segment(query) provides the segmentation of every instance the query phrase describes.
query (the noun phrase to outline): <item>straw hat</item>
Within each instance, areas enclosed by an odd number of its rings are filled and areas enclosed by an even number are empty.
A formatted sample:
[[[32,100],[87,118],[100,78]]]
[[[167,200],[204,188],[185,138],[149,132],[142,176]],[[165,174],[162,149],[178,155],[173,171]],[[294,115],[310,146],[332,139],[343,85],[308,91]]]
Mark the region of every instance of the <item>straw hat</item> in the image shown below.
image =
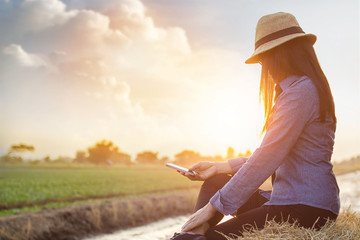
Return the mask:
[[[255,44],[255,50],[252,56],[244,62],[249,64],[254,63],[258,63],[259,59],[258,56],[262,53],[278,46],[295,38],[304,37],[311,41],[312,44],[314,44],[316,40],[316,36],[313,34],[305,34],[299,25],[295,17],[291,14],[282,12],[266,15],[260,18],[258,22],[256,27]]]

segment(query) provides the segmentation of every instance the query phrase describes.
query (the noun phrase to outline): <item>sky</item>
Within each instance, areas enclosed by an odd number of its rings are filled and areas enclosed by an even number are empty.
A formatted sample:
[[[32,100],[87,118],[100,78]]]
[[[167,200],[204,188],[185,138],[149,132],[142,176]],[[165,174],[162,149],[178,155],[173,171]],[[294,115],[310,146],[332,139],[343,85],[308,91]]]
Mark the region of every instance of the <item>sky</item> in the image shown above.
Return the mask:
[[[359,0],[300,0],[289,1],[279,0],[223,0],[172,1],[166,0],[20,0],[0,0],[0,154],[6,154],[12,144],[25,143],[35,146],[34,158],[65,156],[74,156],[77,150],[83,150],[102,139],[112,140],[122,151],[135,157],[137,153],[147,150],[159,152],[159,156],[172,156],[185,149],[192,149],[204,155],[225,155],[228,147],[232,145],[237,153],[256,149],[261,141],[260,134],[263,122],[263,114],[258,95],[261,66],[244,64],[254,49],[255,27],[260,16],[280,11],[289,12],[296,17],[305,32],[317,35],[318,39],[314,46],[321,65],[327,77],[333,93],[338,121],[333,159],[340,160],[360,154],[360,139],[359,12]]]

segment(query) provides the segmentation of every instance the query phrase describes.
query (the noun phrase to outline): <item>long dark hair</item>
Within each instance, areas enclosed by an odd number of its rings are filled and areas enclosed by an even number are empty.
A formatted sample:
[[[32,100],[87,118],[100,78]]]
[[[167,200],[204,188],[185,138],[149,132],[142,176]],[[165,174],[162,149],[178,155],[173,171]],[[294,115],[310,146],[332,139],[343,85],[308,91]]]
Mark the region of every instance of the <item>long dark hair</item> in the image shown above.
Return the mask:
[[[316,87],[320,100],[320,121],[323,123],[328,115],[336,122],[334,102],[330,87],[326,77],[321,68],[313,47],[311,42],[301,36],[300,38],[296,38],[277,47],[264,53],[260,57],[260,61],[262,65],[260,88],[260,97],[264,104],[265,116],[265,123],[262,132],[265,132],[274,102],[274,87],[276,83],[291,75],[306,76],[313,82]]]

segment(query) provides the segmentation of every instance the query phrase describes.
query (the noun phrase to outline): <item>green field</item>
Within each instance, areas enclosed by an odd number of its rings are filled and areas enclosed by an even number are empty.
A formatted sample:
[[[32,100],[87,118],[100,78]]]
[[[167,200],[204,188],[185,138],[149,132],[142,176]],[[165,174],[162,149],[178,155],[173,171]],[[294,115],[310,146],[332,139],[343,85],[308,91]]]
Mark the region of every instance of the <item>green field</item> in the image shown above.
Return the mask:
[[[61,206],[71,203],[84,201],[87,199],[95,199],[120,198],[154,193],[160,193],[200,186],[200,182],[193,182],[180,175],[175,171],[164,166],[131,166],[109,167],[81,167],[76,169],[72,168],[49,168],[45,166],[44,168],[35,167],[19,168],[0,167],[0,206],[1,208],[0,215],[5,215],[30,210],[38,210],[44,207],[54,207]]]
[[[126,166],[101,166],[69,164],[42,164],[38,165],[24,164],[0,164],[0,216],[29,211],[36,211],[46,208],[52,208],[97,201],[104,201],[115,198],[125,198],[142,196],[155,193],[159,194],[172,192],[200,186],[201,182],[193,182],[182,176],[173,170],[161,165],[152,165],[142,166],[138,165]],[[337,175],[353,171],[360,169],[359,164],[344,164],[347,162],[335,165],[334,171]]]

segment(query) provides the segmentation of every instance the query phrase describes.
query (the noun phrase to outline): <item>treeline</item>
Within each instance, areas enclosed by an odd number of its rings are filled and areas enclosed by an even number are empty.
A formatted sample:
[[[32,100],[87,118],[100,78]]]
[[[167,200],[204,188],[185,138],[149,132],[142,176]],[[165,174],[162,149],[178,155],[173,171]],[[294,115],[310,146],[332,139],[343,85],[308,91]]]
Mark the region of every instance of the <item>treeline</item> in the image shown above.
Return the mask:
[[[342,174],[346,173],[360,170],[360,154],[349,159],[344,160],[340,162],[334,162],[334,170],[335,174]]]
[[[250,149],[243,153],[235,154],[235,151],[233,147],[228,147],[226,156],[224,157],[220,155],[210,156],[202,156],[200,153],[193,150],[184,150],[174,155],[172,159],[167,156],[159,157],[159,152],[149,151],[142,151],[136,155],[135,159],[132,159],[130,155],[120,150],[112,141],[104,139],[87,148],[86,150],[80,150],[76,152],[75,158],[63,157],[59,157],[55,159],[51,159],[48,155],[44,159],[28,161],[31,163],[36,164],[43,163],[68,163],[85,164],[106,165],[121,164],[125,165],[138,164],[164,164],[168,162],[172,162],[184,166],[188,166],[200,161],[222,161],[233,158],[240,157],[247,157],[251,155]],[[21,156],[22,153],[36,151],[34,146],[21,143],[22,144],[12,145],[7,153],[1,157],[1,162],[6,163],[22,163],[25,161]]]
[[[334,166],[349,166],[360,165],[360,155],[356,155],[358,156],[355,156],[349,159],[344,160],[340,162],[336,162],[335,161]]]

